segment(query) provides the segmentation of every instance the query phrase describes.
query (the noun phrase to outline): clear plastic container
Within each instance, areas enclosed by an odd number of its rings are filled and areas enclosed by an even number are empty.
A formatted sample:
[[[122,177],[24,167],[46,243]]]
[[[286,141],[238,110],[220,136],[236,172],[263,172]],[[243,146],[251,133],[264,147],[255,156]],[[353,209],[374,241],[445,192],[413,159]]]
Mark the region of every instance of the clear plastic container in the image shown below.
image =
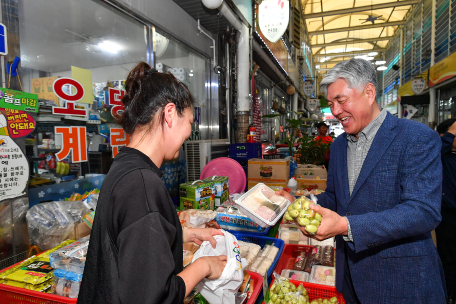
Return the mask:
[[[302,281],[303,282],[308,282],[309,278],[309,274],[308,273],[303,271],[299,271],[287,269],[283,269],[281,275],[281,276],[286,278],[290,280]]]
[[[314,265],[312,269],[310,276],[309,282],[312,283],[327,285],[331,286],[335,286],[336,270],[334,267],[330,267],[318,265]]]

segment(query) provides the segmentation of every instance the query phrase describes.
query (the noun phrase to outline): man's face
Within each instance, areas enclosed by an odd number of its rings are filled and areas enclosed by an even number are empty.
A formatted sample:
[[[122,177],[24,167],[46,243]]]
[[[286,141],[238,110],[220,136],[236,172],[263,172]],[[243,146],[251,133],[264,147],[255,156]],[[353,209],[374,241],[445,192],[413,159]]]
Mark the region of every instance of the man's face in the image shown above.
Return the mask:
[[[372,105],[375,100],[375,89],[372,84],[368,84],[363,91],[350,88],[346,80],[344,79],[339,79],[327,87],[327,99],[332,113],[341,123],[346,133],[356,135],[366,127],[372,120]]]
[[[318,130],[320,136],[324,136],[327,134],[328,128],[326,126],[322,126],[316,130]]]

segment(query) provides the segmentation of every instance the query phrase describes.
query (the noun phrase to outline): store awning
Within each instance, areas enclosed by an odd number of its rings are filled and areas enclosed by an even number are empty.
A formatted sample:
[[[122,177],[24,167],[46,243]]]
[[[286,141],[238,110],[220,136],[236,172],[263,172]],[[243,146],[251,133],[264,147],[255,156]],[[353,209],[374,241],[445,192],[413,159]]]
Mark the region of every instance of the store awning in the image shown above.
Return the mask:
[[[309,32],[312,50],[314,55],[317,72],[322,75],[340,61],[349,59],[355,56],[375,52],[379,54],[370,56],[376,60],[381,60],[381,53],[385,51],[388,43],[395,37],[398,27],[405,23],[407,13],[414,4],[419,4],[419,0],[392,1],[384,0],[358,1],[354,0],[302,0],[305,21]]]

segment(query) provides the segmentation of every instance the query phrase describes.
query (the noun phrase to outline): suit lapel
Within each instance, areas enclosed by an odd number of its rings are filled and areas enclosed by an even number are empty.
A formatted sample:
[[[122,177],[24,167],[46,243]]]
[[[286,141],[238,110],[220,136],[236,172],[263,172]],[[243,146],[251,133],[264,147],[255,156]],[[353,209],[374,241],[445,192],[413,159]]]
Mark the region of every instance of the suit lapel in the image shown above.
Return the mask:
[[[384,121],[377,132],[375,137],[364,162],[353,191],[350,197],[349,202],[353,199],[358,191],[367,179],[375,167],[389,147],[392,141],[393,141],[397,134],[393,129],[397,124],[397,118],[388,113]]]

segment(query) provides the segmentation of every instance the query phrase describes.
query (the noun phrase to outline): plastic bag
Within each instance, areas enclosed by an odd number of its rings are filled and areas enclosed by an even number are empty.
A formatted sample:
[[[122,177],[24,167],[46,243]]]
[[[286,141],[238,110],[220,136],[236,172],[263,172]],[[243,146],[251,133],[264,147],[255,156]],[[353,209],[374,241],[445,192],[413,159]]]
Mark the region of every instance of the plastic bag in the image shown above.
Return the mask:
[[[41,250],[46,250],[59,244],[68,237],[74,228],[74,224],[82,222],[82,217],[91,211],[80,201],[59,201],[57,202],[53,202],[37,204],[27,211],[26,217],[29,235],[32,243],[36,244]]]
[[[0,239],[5,240],[8,238],[12,237],[12,227],[19,222],[24,218],[26,213],[29,208],[29,203],[28,198],[21,198],[19,199],[11,200],[10,203],[4,202],[3,205],[0,205]],[[13,218],[11,218],[11,205],[13,208]]]
[[[81,239],[50,254],[49,257],[51,265],[54,269],[64,269],[64,270],[78,273],[82,273],[85,265],[86,257],[89,244],[90,235]]]
[[[213,280],[203,279],[196,287],[203,296],[212,304],[235,304],[235,295],[242,283],[244,277],[243,270],[247,265],[246,260],[241,258],[239,247],[237,240],[233,235],[221,229],[225,236],[216,235],[215,238],[217,242],[215,250],[208,241],[203,242],[199,250],[194,255],[192,263],[200,257],[209,256],[214,256],[227,255],[227,263],[220,278]]]

